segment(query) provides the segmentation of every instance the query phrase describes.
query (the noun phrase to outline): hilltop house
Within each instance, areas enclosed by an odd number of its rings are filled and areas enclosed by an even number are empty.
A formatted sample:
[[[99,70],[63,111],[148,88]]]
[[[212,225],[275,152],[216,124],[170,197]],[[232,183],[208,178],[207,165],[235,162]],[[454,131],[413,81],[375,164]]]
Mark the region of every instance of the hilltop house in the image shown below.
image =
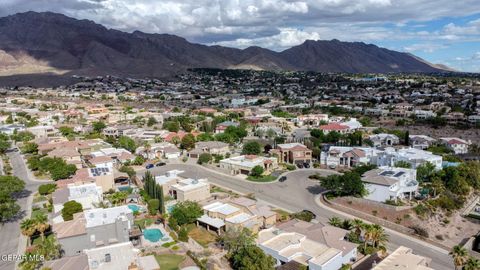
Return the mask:
[[[418,183],[416,179],[416,169],[411,169],[392,167],[380,167],[380,168],[369,171],[362,176],[362,180],[365,184],[368,194],[365,198],[371,200],[379,202],[384,202],[387,200],[394,200],[406,198],[410,200],[417,191],[418,187]]]
[[[394,134],[380,133],[381,134],[377,134],[369,136],[370,141],[372,141],[374,147],[383,146],[391,146],[399,144],[400,142],[399,138],[395,135]]]
[[[388,166],[393,167],[397,162],[402,161],[409,163],[414,170],[419,166],[424,164],[428,162],[432,163],[439,171],[442,167],[442,156],[432,154],[431,152],[413,148],[404,148],[396,150],[393,148],[387,148],[383,151],[378,152],[377,158],[375,159],[374,164],[378,166]]]
[[[466,154],[468,153],[471,142],[469,141],[458,138],[448,137],[444,137],[446,138],[441,138],[439,139],[441,144],[445,145],[445,146],[456,154]]]

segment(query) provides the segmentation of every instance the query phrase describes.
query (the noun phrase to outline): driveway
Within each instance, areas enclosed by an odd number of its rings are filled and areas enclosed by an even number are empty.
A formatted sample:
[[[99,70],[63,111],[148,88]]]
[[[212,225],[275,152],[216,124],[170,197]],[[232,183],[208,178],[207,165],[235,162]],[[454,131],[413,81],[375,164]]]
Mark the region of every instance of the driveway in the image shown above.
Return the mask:
[[[264,201],[276,207],[282,208],[291,212],[296,212],[304,209],[309,210],[317,215],[317,220],[325,224],[327,223],[329,218],[336,216],[344,218],[348,216],[319,207],[314,198],[323,191],[316,181],[307,178],[315,172],[325,176],[336,173],[335,171],[319,169],[308,169],[296,170],[285,174],[288,180],[282,182],[264,183],[258,184],[216,172],[197,165],[181,164],[169,164],[167,165],[150,169],[153,175],[160,175],[169,170],[176,169],[186,171],[182,176],[193,178],[207,178],[212,183],[232,190],[244,194],[253,193],[257,199]],[[390,242],[387,247],[391,251],[402,245],[412,248],[416,254],[432,258],[432,268],[439,270],[449,270],[453,269],[453,263],[447,251],[435,249],[429,245],[420,240],[412,239],[401,234],[389,233]],[[139,172],[139,176],[143,175],[144,171]]]

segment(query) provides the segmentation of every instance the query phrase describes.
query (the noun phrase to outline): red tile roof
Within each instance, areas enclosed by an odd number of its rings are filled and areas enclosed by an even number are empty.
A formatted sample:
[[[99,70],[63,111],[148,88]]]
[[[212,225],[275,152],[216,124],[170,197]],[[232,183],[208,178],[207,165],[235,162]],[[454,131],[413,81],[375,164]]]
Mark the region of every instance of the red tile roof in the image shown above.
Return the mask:
[[[348,126],[333,122],[334,123],[328,123],[330,124],[320,126],[320,129],[323,130],[335,131],[336,130],[344,130],[349,128]]]

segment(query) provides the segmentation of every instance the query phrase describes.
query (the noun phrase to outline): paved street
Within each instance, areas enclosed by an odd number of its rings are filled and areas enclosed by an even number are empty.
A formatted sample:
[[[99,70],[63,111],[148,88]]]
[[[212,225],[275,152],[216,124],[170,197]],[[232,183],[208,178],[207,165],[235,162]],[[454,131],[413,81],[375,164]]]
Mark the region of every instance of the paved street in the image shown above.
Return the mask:
[[[315,201],[315,196],[319,194],[322,190],[316,183],[307,177],[316,171],[324,175],[333,173],[327,170],[299,170],[289,173],[286,181],[282,183],[278,182],[265,184],[258,184],[215,172],[196,165],[180,164],[171,164],[161,167],[156,167],[150,170],[155,175],[159,175],[169,170],[175,169],[184,170],[183,176],[194,178],[208,178],[211,183],[245,194],[254,193],[256,198],[285,209],[294,212],[306,209],[315,213],[319,222],[326,223],[331,216],[341,216],[345,218],[345,215],[336,213],[318,206]],[[404,245],[413,249],[415,253],[432,258],[432,268],[439,270],[448,270],[453,269],[453,264],[446,251],[435,248],[419,240],[387,230],[389,234],[390,242],[387,249],[392,250],[400,245]]]
[[[12,168],[13,168],[14,175],[18,177],[26,182],[26,190],[17,201],[22,209],[22,215],[24,216],[27,212],[28,199],[32,192],[37,190],[40,182],[31,181],[28,176],[27,170],[19,152],[12,152],[8,154]],[[19,225],[20,221],[24,217],[21,217],[13,221],[1,225],[0,230],[0,255],[13,254],[19,254],[19,240],[21,235]],[[10,262],[0,261],[0,270],[10,270],[15,269],[15,262]]]

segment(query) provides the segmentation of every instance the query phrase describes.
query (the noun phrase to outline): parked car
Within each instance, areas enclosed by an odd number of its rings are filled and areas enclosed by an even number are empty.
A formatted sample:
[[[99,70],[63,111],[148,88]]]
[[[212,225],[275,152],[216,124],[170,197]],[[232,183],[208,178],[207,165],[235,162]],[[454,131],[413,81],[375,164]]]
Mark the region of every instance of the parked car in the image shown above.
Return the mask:
[[[152,164],[147,164],[145,168],[148,169],[150,169],[154,167],[154,165]]]
[[[310,168],[310,164],[309,163],[305,163],[303,164],[305,168]]]
[[[286,176],[282,176],[281,178],[280,176],[279,182],[284,182],[288,179],[287,178]]]
[[[301,168],[305,168],[304,167],[302,163],[298,163],[297,166],[297,167],[301,169]]]
[[[155,166],[160,167],[160,166],[164,166],[167,164],[164,162],[159,162],[155,164]]]

